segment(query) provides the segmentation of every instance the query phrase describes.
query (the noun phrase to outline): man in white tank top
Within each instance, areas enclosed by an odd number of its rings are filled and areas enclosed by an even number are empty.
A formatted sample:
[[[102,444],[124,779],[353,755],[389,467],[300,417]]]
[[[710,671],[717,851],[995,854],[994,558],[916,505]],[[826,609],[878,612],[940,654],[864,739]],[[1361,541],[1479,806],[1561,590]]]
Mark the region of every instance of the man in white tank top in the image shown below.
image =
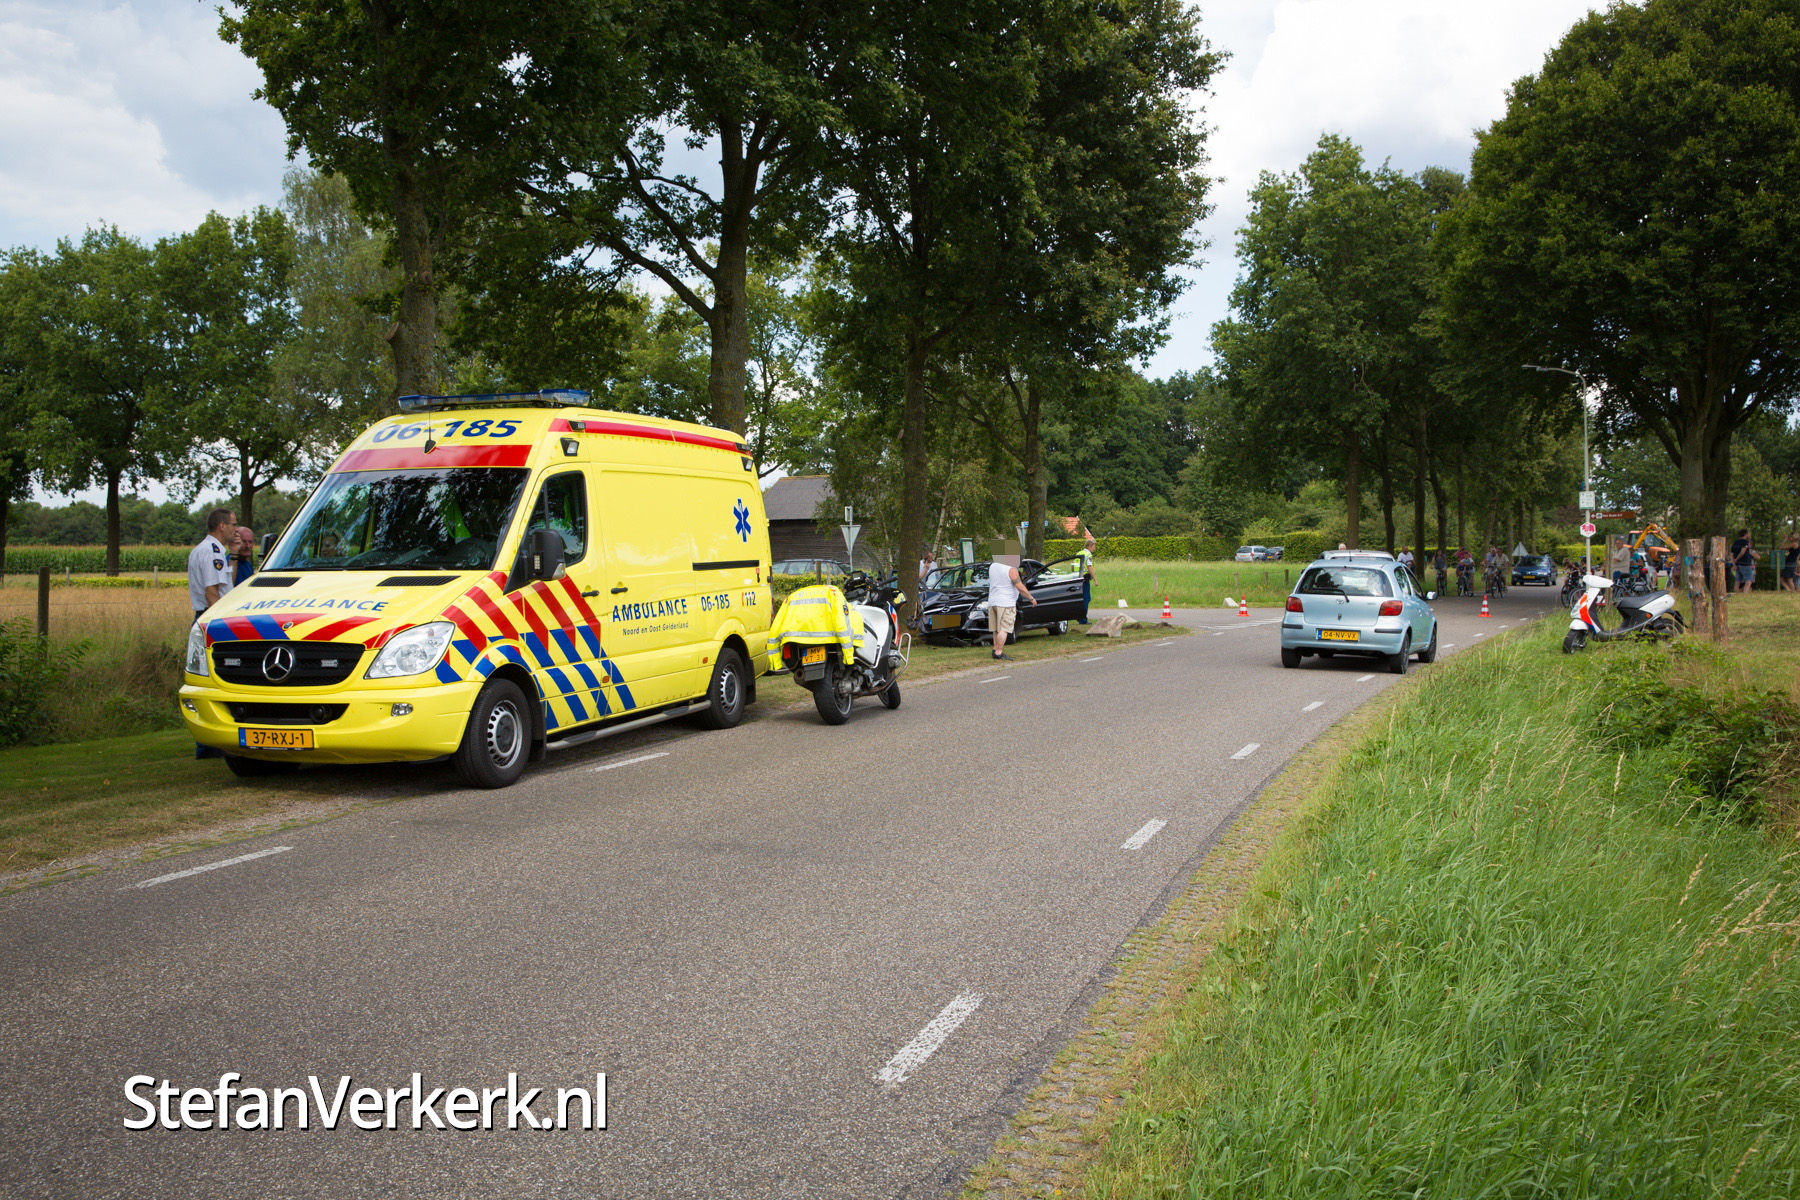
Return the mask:
[[[996,660],[1011,661],[1004,653],[1005,644],[1014,627],[1017,603],[1021,595],[1035,607],[1036,602],[1023,582],[1017,567],[996,561],[991,564],[988,574],[989,591],[988,606],[988,618],[993,634],[993,656]]]

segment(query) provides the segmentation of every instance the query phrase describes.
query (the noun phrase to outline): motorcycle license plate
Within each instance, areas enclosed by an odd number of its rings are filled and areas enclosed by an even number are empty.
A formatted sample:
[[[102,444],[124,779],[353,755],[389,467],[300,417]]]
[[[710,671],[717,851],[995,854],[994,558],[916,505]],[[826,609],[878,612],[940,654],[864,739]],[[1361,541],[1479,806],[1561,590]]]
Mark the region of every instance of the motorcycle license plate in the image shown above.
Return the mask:
[[[1335,630],[1328,629],[1320,631],[1321,640],[1344,641],[1353,642],[1359,639],[1359,631],[1349,630]]]
[[[826,651],[824,646],[803,651],[800,661],[802,666],[823,663],[826,657]]]
[[[309,750],[314,749],[313,731],[309,729],[274,729],[242,728],[238,732],[240,747],[252,749],[292,749]]]

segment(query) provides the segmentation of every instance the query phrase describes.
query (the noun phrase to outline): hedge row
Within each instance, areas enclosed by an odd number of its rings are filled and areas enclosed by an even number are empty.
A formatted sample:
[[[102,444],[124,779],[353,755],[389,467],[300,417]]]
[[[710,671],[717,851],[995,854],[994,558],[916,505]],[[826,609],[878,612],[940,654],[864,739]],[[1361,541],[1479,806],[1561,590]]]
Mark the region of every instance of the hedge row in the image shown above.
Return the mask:
[[[1113,537],[1096,539],[1096,558],[1129,558],[1162,561],[1231,561],[1242,543],[1214,536],[1164,536],[1160,537]],[[1327,546],[1327,536],[1320,530],[1295,530],[1287,533],[1282,540],[1274,543],[1283,547],[1284,560],[1305,562],[1317,557]],[[1085,543],[1079,539],[1047,539],[1045,543],[1045,561],[1052,561],[1077,554]]]
[[[104,546],[86,545],[74,546],[29,545],[7,547],[3,568],[7,574],[31,574],[46,566],[57,572],[65,570],[78,573],[98,573],[106,570],[106,550]],[[128,545],[120,547],[120,570],[131,572],[146,572],[156,569],[186,574],[189,546]]]

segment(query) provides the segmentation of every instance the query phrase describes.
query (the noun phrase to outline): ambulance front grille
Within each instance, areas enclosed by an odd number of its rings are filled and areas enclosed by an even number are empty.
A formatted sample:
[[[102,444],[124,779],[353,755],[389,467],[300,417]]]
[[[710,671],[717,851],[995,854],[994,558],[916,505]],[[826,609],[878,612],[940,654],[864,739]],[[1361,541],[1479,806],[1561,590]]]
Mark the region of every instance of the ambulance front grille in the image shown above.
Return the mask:
[[[256,686],[311,687],[334,685],[350,678],[367,648],[356,643],[289,641],[232,641],[213,643],[212,650],[214,667],[221,681],[233,684]]]

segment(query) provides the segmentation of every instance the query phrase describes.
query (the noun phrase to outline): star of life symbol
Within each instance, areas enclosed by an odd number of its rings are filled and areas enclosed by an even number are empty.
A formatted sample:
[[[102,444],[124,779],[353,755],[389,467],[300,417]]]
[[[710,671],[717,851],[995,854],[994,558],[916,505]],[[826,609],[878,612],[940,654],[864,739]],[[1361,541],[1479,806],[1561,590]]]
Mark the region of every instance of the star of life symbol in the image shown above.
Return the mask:
[[[734,512],[736,520],[736,531],[742,540],[747,543],[751,530],[749,511],[743,500],[739,499],[735,503]]]

